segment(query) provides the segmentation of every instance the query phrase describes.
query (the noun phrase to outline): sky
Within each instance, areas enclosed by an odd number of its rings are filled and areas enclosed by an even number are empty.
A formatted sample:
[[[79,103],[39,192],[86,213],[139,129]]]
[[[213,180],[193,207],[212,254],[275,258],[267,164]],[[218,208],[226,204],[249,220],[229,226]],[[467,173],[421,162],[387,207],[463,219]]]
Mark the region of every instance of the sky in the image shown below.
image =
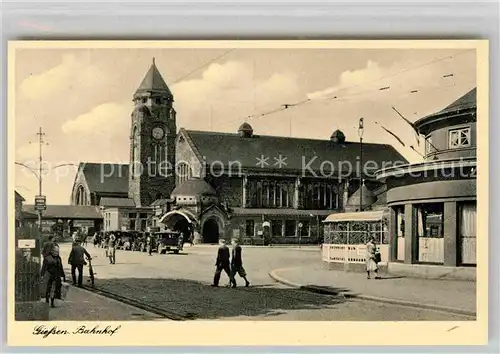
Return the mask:
[[[251,123],[255,134],[327,139],[336,128],[343,131],[348,141],[359,141],[357,130],[359,117],[363,117],[365,125],[363,140],[367,142],[391,144],[411,162],[422,161],[422,156],[410,149],[411,144],[423,154],[424,145],[421,140],[420,147],[411,128],[391,107],[396,107],[410,122],[440,110],[476,86],[476,54],[474,50],[456,49],[200,49],[138,48],[122,49],[25,48],[16,50],[14,87],[15,103],[15,161],[37,168],[38,154],[37,133],[40,126],[44,132],[43,158],[49,171],[43,179],[43,191],[49,204],[68,204],[77,167],[69,166],[51,169],[60,164],[77,164],[81,162],[103,162],[128,163],[131,114],[133,107],[132,96],[155,58],[156,64],[174,96],[178,128],[210,131],[235,132],[244,121]],[[15,188],[31,205],[38,190],[38,180],[27,168],[15,165]],[[397,134],[405,143],[405,148],[394,138],[382,130],[381,125]],[[268,115],[261,114],[279,109],[282,105],[306,102]]]

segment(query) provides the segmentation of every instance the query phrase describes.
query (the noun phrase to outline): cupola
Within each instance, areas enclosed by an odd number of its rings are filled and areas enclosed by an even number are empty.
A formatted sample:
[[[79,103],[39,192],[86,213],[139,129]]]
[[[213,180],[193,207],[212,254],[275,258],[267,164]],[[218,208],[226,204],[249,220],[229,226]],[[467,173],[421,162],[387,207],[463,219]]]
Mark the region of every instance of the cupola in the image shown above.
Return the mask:
[[[249,124],[245,122],[242,124],[241,124],[238,130],[238,134],[242,137],[252,137],[253,135],[253,129],[250,124]]]
[[[343,132],[337,129],[337,130],[334,131],[331,136],[330,139],[332,142],[341,144],[345,142],[345,136]]]

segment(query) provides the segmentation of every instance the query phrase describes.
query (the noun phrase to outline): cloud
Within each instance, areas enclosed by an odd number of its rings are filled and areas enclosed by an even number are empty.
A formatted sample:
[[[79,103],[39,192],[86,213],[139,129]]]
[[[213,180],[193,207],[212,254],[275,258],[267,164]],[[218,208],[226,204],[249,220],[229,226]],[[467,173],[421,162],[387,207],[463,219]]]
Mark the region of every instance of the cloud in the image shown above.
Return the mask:
[[[462,72],[456,71],[461,66],[455,61],[443,60],[429,63],[430,65],[408,61],[400,61],[385,67],[374,61],[368,60],[364,68],[346,71],[340,74],[338,84],[313,92],[308,93],[307,97],[312,100],[320,99],[348,99],[351,103],[355,101],[368,101],[393,100],[398,97],[407,96],[411,91],[418,92],[437,90],[444,88],[451,84],[457,84],[472,83],[475,79],[475,71]],[[443,75],[455,71],[453,78],[446,80]]]
[[[64,123],[61,128],[64,133],[69,134],[77,134],[81,133],[88,134],[106,134],[112,132],[116,133],[117,131],[124,130],[128,132],[126,128],[130,123],[130,116],[132,108],[129,102],[123,103],[109,102],[97,106],[90,111]]]
[[[31,75],[22,82],[20,86],[20,92],[26,98],[33,100],[43,100],[58,95],[62,92],[81,92],[98,85],[103,85],[106,77],[105,73],[95,66],[90,64],[85,58],[74,55],[63,55],[61,63],[47,70],[36,75]]]
[[[16,159],[27,160],[31,160],[39,157],[39,145],[36,143],[29,143],[24,145],[23,145],[16,150]]]
[[[251,115],[257,109],[267,109],[271,106],[280,105],[292,99],[299,91],[296,75],[286,72],[276,72],[264,78],[255,78],[253,66],[243,62],[229,61],[221,64],[211,64],[202,74],[200,79],[186,80],[172,86],[180,121],[178,124],[194,129],[203,129],[207,128],[206,122],[211,114],[219,123],[226,121],[231,118],[236,119]]]

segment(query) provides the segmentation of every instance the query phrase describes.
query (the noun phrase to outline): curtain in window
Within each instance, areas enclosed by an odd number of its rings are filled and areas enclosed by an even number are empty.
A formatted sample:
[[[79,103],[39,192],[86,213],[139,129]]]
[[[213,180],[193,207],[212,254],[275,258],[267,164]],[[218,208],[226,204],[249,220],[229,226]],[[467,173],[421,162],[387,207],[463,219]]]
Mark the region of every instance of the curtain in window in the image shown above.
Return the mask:
[[[420,208],[418,208],[417,215],[417,233],[418,237],[424,237],[426,236],[425,227],[425,215],[424,211]]]
[[[476,237],[476,204],[463,204],[461,210],[461,235],[468,237]]]

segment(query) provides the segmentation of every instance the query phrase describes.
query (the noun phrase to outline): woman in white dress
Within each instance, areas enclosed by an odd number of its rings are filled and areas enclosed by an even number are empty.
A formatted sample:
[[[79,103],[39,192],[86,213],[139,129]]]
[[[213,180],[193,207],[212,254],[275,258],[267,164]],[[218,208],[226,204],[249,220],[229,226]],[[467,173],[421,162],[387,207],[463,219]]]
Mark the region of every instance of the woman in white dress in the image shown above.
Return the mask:
[[[366,264],[367,278],[370,279],[371,277],[371,272],[375,273],[375,279],[381,279],[378,275],[378,267],[376,255],[377,253],[377,249],[375,243],[374,237],[370,237],[370,238],[366,245]]]

